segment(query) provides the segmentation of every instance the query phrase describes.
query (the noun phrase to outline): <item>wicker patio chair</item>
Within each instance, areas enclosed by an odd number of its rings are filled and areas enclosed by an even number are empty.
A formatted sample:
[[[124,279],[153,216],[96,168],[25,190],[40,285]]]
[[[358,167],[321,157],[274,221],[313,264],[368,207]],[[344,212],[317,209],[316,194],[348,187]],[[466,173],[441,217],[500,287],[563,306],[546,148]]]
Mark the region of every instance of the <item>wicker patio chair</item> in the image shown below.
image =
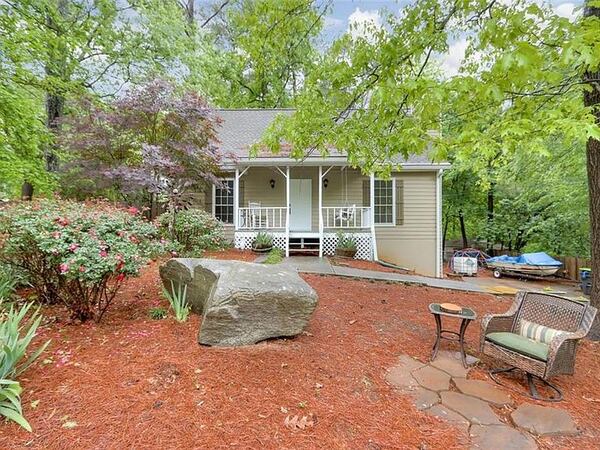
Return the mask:
[[[502,361],[511,367],[490,371],[490,377],[500,384],[497,374],[519,369],[526,373],[530,396],[538,400],[557,401],[562,400],[562,391],[547,380],[556,375],[574,373],[576,351],[579,341],[588,334],[597,311],[586,302],[580,302],[549,294],[529,292],[518,292],[511,307],[505,314],[484,316],[481,323],[481,335],[480,348],[482,353]],[[532,326],[542,325],[542,333],[548,333],[550,339],[546,339],[547,343],[530,339],[520,334],[523,324],[530,332]],[[549,387],[554,395],[547,397],[541,397],[535,385],[536,380]]]

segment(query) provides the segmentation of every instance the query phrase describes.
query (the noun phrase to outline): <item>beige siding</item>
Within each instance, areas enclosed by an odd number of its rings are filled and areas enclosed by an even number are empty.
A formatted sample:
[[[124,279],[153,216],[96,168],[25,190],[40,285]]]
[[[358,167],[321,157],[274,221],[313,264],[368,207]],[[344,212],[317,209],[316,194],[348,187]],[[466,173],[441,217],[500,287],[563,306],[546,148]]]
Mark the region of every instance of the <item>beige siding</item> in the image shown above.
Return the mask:
[[[395,226],[376,226],[376,235],[379,260],[390,262],[424,275],[435,276],[436,252],[436,172],[413,172],[405,171],[392,174],[395,179],[403,180],[404,196],[403,224]],[[240,207],[247,207],[249,202],[260,202],[262,206],[269,207],[286,206],[286,186],[285,177],[275,168],[252,167],[242,176],[243,192],[240,196]],[[369,204],[368,200],[363,201],[363,180],[369,180],[357,170],[334,167],[327,173],[328,187],[323,189],[323,206],[345,206],[350,205],[363,206]],[[318,207],[318,167],[291,167],[290,172],[291,178],[312,179],[312,231],[318,231],[319,216]],[[212,190],[207,195],[205,206],[207,210],[212,211]],[[226,236],[233,241],[233,226],[226,225]],[[271,188],[270,179],[275,180],[275,187]]]
[[[380,260],[387,261],[413,270],[418,273],[431,276],[436,276],[436,172],[401,172],[392,174],[395,178],[404,180],[404,221],[402,225],[392,227],[376,226],[376,233],[378,256]]]

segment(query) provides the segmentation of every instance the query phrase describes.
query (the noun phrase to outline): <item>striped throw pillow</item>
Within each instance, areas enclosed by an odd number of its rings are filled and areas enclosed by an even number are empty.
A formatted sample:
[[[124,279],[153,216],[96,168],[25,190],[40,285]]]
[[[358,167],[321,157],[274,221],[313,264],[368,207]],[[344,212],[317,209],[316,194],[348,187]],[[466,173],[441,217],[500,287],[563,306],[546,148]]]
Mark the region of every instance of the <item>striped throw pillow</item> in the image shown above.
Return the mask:
[[[523,336],[535,341],[547,344],[549,344],[554,337],[564,333],[564,331],[551,328],[532,322],[525,320],[521,320],[520,333]]]

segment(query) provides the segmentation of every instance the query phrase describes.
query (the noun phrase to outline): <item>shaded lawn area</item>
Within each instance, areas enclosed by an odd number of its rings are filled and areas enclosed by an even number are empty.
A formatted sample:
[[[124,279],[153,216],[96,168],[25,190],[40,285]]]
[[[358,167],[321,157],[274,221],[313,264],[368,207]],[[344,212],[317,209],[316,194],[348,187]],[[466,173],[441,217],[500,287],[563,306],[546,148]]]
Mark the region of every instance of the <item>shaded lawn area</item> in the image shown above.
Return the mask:
[[[46,314],[58,320],[43,327],[41,339],[54,339],[48,351],[22,378],[24,412],[34,430],[31,435],[13,424],[0,425],[2,448],[229,448],[465,448],[469,438],[460,430],[416,410],[409,398],[394,391],[384,380],[385,372],[402,352],[426,362],[433,341],[434,327],[426,306],[431,302],[450,301],[474,308],[480,314],[507,310],[510,298],[305,274],[304,278],[319,293],[319,305],[305,333],[293,339],[273,340],[244,348],[211,348],[199,346],[195,340],[201,318],[194,315],[183,325],[170,318],[156,322],[148,318],[148,308],[166,303],[161,298],[156,262],[143,270],[142,277],[130,280],[102,324],[67,325],[59,308],[46,308]],[[585,342],[580,349],[576,377],[557,377],[557,384],[564,389],[566,400],[558,406],[569,410],[583,431],[578,437],[546,438],[540,442],[545,447],[596,448],[600,432],[600,364],[597,344]],[[287,415],[313,416],[316,422],[312,427],[294,431],[283,426]],[[475,350],[479,334],[478,323],[470,325],[467,336],[469,346]],[[484,378],[486,374],[480,368],[471,372],[473,377]],[[513,396],[520,403],[525,397]]]

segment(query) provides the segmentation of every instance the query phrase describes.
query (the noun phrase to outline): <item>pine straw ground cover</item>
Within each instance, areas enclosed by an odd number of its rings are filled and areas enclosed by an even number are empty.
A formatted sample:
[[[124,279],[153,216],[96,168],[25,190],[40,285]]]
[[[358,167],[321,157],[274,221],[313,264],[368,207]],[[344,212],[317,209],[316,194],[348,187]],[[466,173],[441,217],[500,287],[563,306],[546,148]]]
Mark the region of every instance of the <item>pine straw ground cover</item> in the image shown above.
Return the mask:
[[[171,318],[155,321],[148,319],[148,308],[166,303],[161,298],[156,262],[143,270],[142,277],[130,280],[101,324],[68,325],[59,309],[45,309],[50,320],[39,339],[54,339],[47,353],[24,376],[24,412],[34,430],[32,435],[9,423],[0,425],[1,448],[138,448],[352,448],[362,449],[407,448],[464,448],[467,442],[464,432],[415,410],[408,398],[393,391],[384,381],[385,370],[395,363],[397,354],[405,353],[426,361],[433,339],[433,321],[426,308],[429,302],[451,301],[475,308],[480,313],[505,311],[511,299],[384,283],[308,275],[304,277],[319,293],[319,305],[305,333],[293,339],[281,339],[241,348],[204,348],[195,343],[200,318],[194,315],[183,325]],[[585,341],[580,352],[576,377],[559,377],[558,384],[565,390],[566,401],[558,406],[569,409],[584,432],[572,438],[546,438],[541,442],[544,447],[595,448],[600,434],[600,365],[596,345]],[[292,430],[284,425],[287,416],[309,416],[315,424],[302,430]],[[468,343],[474,348],[478,337],[478,323],[467,330]],[[217,256],[248,258],[247,254],[230,251]],[[485,373],[477,368],[472,375],[483,378]]]

